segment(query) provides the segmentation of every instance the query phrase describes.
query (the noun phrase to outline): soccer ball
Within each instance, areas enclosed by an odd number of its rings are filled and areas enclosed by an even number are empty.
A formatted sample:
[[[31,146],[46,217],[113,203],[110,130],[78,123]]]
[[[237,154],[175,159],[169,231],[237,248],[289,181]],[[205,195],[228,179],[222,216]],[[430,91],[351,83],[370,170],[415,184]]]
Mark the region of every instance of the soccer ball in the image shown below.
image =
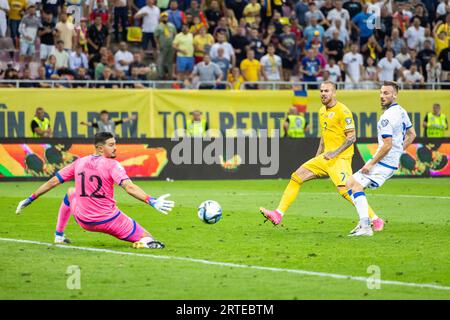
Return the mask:
[[[199,219],[208,224],[214,224],[216,223],[221,219],[222,215],[222,209],[219,203],[213,200],[205,200],[207,201],[202,202],[198,208],[198,215]]]

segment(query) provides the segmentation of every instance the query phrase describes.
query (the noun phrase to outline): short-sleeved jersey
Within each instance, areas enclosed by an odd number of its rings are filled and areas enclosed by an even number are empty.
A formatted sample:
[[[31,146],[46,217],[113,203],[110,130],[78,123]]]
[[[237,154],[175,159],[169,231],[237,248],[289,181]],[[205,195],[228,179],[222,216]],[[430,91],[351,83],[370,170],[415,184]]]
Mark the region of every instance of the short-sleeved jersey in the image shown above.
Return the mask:
[[[388,153],[379,163],[382,165],[388,166],[394,169],[398,168],[400,157],[403,152],[403,146],[406,130],[412,127],[411,121],[406,111],[401,106],[396,103],[394,103],[382,114],[377,125],[378,137],[378,148],[374,156],[379,152],[384,143],[383,139],[390,137],[392,138],[392,148]]]
[[[114,197],[114,184],[120,185],[125,180],[129,179],[124,168],[118,161],[100,156],[95,155],[91,155],[80,158],[57,172],[56,175],[61,183],[74,179],[75,181],[77,212],[72,212],[76,217],[84,221],[91,222],[95,222],[104,221],[114,216],[118,211]]]
[[[320,126],[322,129],[322,134],[324,145],[324,152],[334,151],[344,143],[346,139],[346,132],[353,130],[355,130],[355,126],[352,113],[344,104],[337,102],[335,106],[328,108],[326,106],[322,106],[319,111],[319,116]],[[354,147],[352,145],[337,156],[340,158],[344,158],[348,159],[352,157],[354,153]]]

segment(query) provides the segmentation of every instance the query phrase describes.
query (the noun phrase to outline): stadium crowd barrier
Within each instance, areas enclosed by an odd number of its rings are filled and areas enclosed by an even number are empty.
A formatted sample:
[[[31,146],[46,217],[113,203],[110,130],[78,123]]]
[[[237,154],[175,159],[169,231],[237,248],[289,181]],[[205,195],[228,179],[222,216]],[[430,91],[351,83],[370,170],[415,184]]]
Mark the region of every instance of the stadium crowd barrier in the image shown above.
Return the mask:
[[[200,139],[118,139],[117,160],[123,165],[129,176],[135,179],[185,180],[192,179],[262,179],[287,178],[304,162],[315,156],[319,142],[318,138],[293,139],[289,138],[271,139],[247,138],[212,139],[208,141]],[[52,176],[61,168],[81,157],[92,154],[94,150],[92,143],[89,139],[0,139],[0,181],[23,180],[45,180]],[[450,176],[450,166],[448,162],[450,155],[450,139],[428,139],[418,138],[401,157],[401,166],[394,176],[403,177],[431,177]],[[366,161],[372,157],[377,147],[377,139],[359,139],[355,145],[355,153],[352,164],[354,172],[360,169]]]
[[[32,80],[0,79],[0,87],[27,88],[34,88],[39,87],[39,84],[44,84],[51,88],[56,88],[60,87],[67,88],[91,88],[117,86],[117,88],[136,88],[135,85],[140,85],[145,88],[154,89],[202,89],[202,85],[211,86],[211,89],[232,89],[236,86],[227,81],[211,82],[205,82],[195,81],[186,88],[182,81],[155,81],[149,80],[145,81],[123,80],[68,80],[64,79],[52,80]],[[305,90],[312,89],[317,89],[321,82],[285,81],[257,81],[255,82],[242,82],[239,86],[239,90],[252,90],[256,89],[263,90],[289,90],[297,86],[302,86]],[[428,82],[421,84],[410,84],[398,82],[399,86],[401,90],[413,90],[420,89],[433,90],[450,89],[450,82]],[[355,84],[351,84],[343,82],[336,82],[338,90],[370,90],[379,88],[379,83],[371,81],[362,81]]]

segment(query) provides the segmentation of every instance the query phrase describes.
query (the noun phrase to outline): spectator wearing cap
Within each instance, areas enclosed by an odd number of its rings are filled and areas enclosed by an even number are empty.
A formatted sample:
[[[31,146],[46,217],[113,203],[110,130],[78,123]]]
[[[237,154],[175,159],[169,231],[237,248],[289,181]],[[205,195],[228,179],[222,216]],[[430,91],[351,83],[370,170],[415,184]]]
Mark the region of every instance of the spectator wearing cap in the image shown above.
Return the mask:
[[[156,45],[154,37],[154,33],[159,23],[160,14],[160,10],[155,4],[155,0],[147,0],[147,4],[142,8],[135,14],[135,19],[142,18],[142,49],[147,51],[149,42],[151,42],[152,47],[153,51],[156,47]]]
[[[157,64],[158,76],[160,80],[167,79],[171,79],[173,71],[173,65],[174,49],[172,46],[175,37],[177,33],[176,27],[168,21],[168,15],[167,11],[160,14],[160,24],[156,27],[154,35],[155,39],[157,54]]]
[[[29,5],[27,8],[27,14],[23,17],[21,22],[19,26],[20,42],[20,63],[23,63],[25,60],[28,64],[32,60],[35,53],[35,44],[38,30],[40,22],[36,15],[36,9],[35,5]]]
[[[96,16],[94,22],[94,24],[89,27],[87,34],[88,51],[90,55],[98,54],[101,47],[109,47],[109,32],[107,27],[102,24],[101,16]]]
[[[182,32],[177,34],[174,39],[172,46],[177,51],[176,66],[177,76],[178,80],[183,81],[190,76],[194,66],[194,54],[193,35],[189,31],[189,27],[185,24],[182,28]]]
[[[38,31],[38,35],[40,38],[40,58],[43,65],[48,57],[50,53],[54,48],[55,44],[55,38],[56,32],[55,28],[56,24],[52,20],[52,13],[43,11],[41,13],[41,20],[40,25]]]

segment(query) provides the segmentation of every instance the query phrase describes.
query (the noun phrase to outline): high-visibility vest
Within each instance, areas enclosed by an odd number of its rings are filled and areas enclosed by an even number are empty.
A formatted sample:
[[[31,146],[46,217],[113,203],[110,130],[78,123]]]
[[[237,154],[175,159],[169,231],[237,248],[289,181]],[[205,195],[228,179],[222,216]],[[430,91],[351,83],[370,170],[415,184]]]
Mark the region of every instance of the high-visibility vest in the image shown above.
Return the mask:
[[[192,137],[202,137],[205,135],[206,129],[206,120],[204,119],[199,120],[201,121],[196,121],[188,120],[187,123],[187,134]]]
[[[33,119],[38,125],[40,130],[46,130],[48,129],[50,125],[50,121],[49,118],[45,117],[44,120],[41,121],[38,117],[35,116]],[[33,137],[41,137],[37,133],[33,131]]]
[[[287,134],[288,137],[297,138],[305,137],[305,133],[304,130],[306,126],[306,122],[305,118],[301,115],[288,115],[289,123]]]
[[[447,124],[446,117],[443,113],[439,116],[434,115],[431,111],[427,115],[427,137],[437,137],[435,138],[443,137],[446,129]]]

